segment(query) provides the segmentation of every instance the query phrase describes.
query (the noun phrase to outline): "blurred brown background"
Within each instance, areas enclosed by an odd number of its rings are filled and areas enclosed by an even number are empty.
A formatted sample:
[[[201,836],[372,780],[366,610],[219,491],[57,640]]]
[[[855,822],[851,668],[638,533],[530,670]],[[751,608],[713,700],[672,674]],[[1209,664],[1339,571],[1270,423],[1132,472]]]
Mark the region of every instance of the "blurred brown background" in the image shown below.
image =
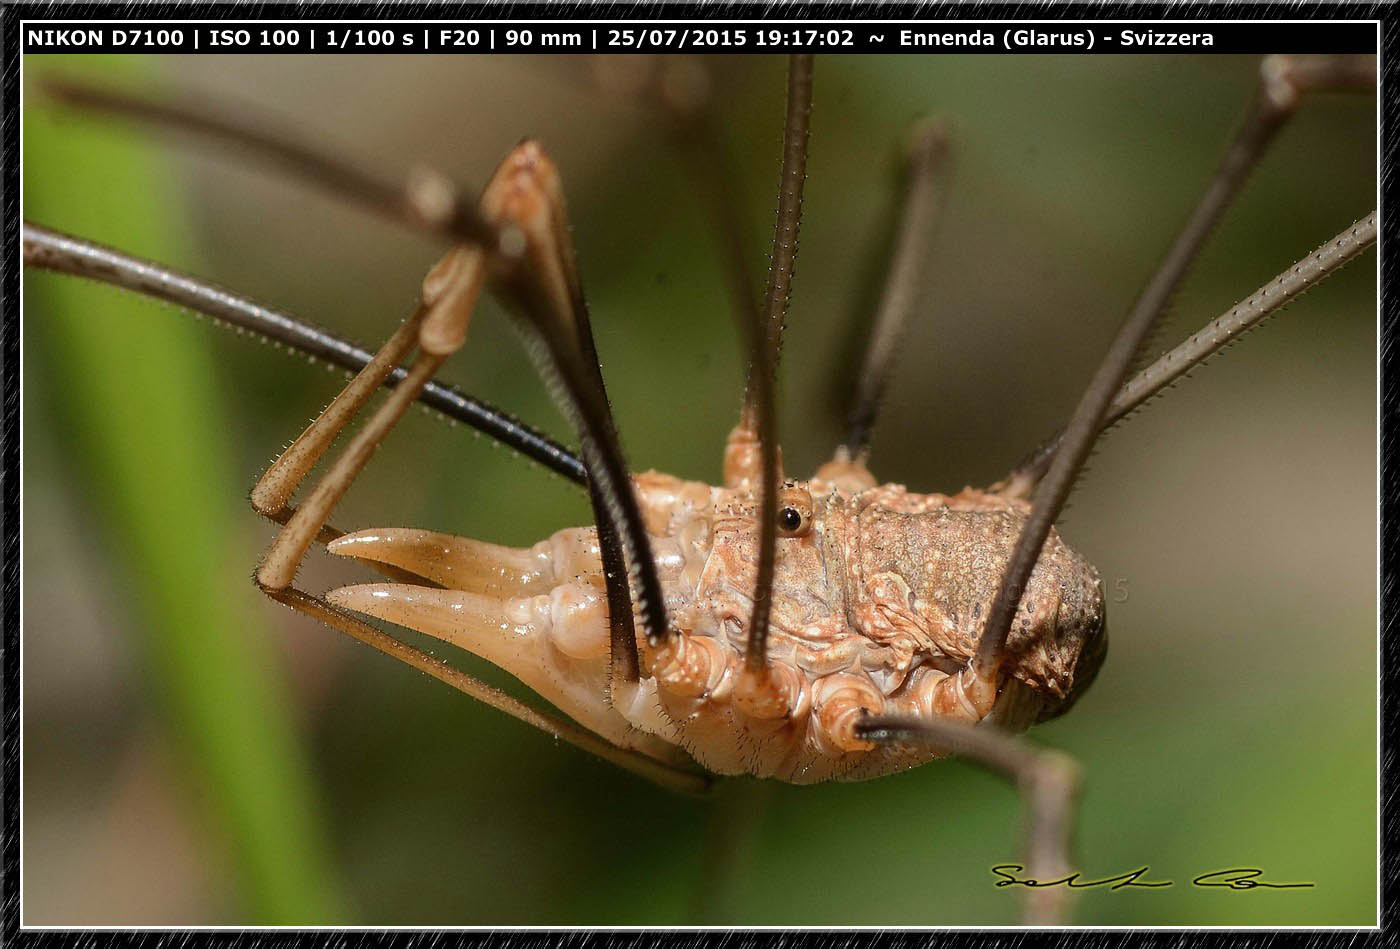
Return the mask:
[[[1021,810],[1014,790],[966,763],[941,763],[875,782],[802,788],[729,781],[709,800],[681,799],[550,740],[261,599],[246,579],[271,530],[242,501],[263,465],[333,396],[342,376],[114,291],[32,273],[25,278],[24,903],[26,923],[989,924],[1016,920],[1015,895],[994,888],[989,866],[1018,859]],[[1102,924],[1367,924],[1375,921],[1376,285],[1373,250],[1107,437],[1081,481],[1061,533],[1100,568],[1110,595],[1110,659],[1076,710],[1032,735],[1080,760],[1087,776],[1077,854],[1088,875],[1147,866],[1172,889],[1083,894],[1075,921]],[[713,480],[741,392],[741,351],[707,214],[652,114],[599,88],[581,58],[213,57],[26,61],[26,216],[188,270],[374,346],[410,308],[434,246],[229,154],[39,106],[32,83],[40,69],[227,99],[388,174],[420,161],[477,184],[519,137],[538,136],[562,168],[604,368],[631,465]],[[955,125],[953,190],[875,441],[874,472],[924,491],[990,483],[1067,416],[1118,323],[1206,182],[1253,87],[1255,59],[1226,57],[832,57],[819,58],[802,248],[783,359],[781,427],[789,469],[810,472],[831,450],[859,323],[872,312],[896,196],[897,150],[911,121],[933,112]],[[1368,96],[1318,96],[1291,122],[1206,250],[1155,345],[1164,349],[1375,206],[1375,102]],[[416,413],[394,434],[334,518],[339,527],[410,524],[520,545],[589,517],[582,492],[464,430]],[[785,63],[755,55],[710,62],[717,106],[751,214],[748,253],[759,268],[771,236]],[[449,378],[570,442],[500,310],[488,303]],[[1189,886],[1197,872],[1262,866],[1271,880],[1316,882],[1308,890],[1207,892]],[[313,590],[345,582],[345,567],[314,553],[301,578]]]

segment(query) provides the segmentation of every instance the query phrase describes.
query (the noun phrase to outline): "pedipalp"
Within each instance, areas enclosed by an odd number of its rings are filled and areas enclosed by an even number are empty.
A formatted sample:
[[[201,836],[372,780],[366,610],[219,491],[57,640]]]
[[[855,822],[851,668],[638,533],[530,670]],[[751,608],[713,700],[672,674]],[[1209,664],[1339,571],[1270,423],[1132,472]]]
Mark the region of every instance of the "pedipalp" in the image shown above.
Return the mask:
[[[531,328],[538,344],[531,350],[559,405],[578,432],[596,521],[605,523],[610,603],[630,602],[620,547],[629,549],[628,568],[640,600],[648,638],[660,642],[668,631],[656,578],[634,497],[624,488],[628,477],[600,378],[567,233],[551,234],[565,220],[558,180],[538,182],[532,206],[520,209],[528,216],[545,210],[545,220],[523,221],[524,228],[501,232],[466,202],[443,176],[420,168],[401,184],[388,183],[252,120],[224,117],[224,112],[205,103],[168,101],[92,88],[83,84],[49,81],[49,93],[61,102],[117,117],[149,122],[200,138],[234,144],[260,160],[291,171],[321,187],[343,195],[392,221],[448,239],[491,248],[488,258],[490,281]],[[617,615],[614,651],[629,650],[614,661],[624,673],[637,667],[630,636],[631,617]],[[563,276],[541,282],[530,270],[541,265]]]

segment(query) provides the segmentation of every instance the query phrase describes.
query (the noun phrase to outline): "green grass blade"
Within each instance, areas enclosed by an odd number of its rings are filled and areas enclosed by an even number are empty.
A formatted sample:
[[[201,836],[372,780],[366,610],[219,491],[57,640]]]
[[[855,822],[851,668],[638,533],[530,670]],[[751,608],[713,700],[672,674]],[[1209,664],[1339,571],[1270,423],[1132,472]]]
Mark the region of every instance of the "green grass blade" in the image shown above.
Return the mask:
[[[127,294],[67,277],[34,274],[26,277],[26,348],[43,347],[61,368],[34,382],[57,401],[52,412],[27,397],[25,425],[53,425],[72,478],[86,495],[108,548],[119,561],[115,572],[141,633],[138,651],[165,727],[184,758],[189,790],[237,877],[240,922],[271,924],[344,922],[316,811],[311,773],[294,724],[280,664],[246,575],[251,564],[229,560],[253,517],[230,485],[243,482],[221,437],[227,412],[209,328]],[[25,213],[31,219],[101,241],[108,222],[122,221],[122,248],[158,259],[185,239],[160,152],[168,142],[131,129],[56,112],[38,101],[33,81],[40,70],[80,73],[99,81],[140,81],[149,67],[136,57],[28,58],[24,146],[25,167],[47,166],[48,174],[25,176]],[[63,635],[35,615],[26,615],[24,635]]]

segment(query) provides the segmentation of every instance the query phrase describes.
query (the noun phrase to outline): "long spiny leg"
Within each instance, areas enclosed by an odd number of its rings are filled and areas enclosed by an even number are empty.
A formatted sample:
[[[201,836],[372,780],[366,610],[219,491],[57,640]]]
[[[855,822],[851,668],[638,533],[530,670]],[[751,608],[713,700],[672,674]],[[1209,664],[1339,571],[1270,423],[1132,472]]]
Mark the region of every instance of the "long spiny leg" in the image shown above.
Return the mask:
[[[755,306],[753,278],[744,251],[744,219],[740,191],[711,107],[709,76],[698,62],[682,57],[668,59],[658,65],[623,70],[628,74],[620,84],[627,95],[638,95],[660,111],[670,137],[704,196],[721,239],[725,269],[737,319],[749,342],[750,354],[745,402],[740,421],[728,437],[724,458],[724,480],[727,487],[756,489],[760,522],[760,552],[746,656],[746,672],[737,692],[737,701],[750,712],[764,718],[787,714],[792,696],[767,680],[766,641],[776,542],[776,494],[782,471],[775,407],[776,369],[796,256],[809,128],[812,81],[811,56],[790,56],[788,90],[778,214],[764,311]],[[667,661],[675,657],[669,654],[657,658]]]
[[[745,399],[739,423],[730,435],[725,453],[724,476],[727,487],[755,487],[759,488],[761,515],[771,506],[773,491],[764,489],[764,478],[771,475],[774,487],[781,478],[774,400],[775,378],[797,254],[809,134],[812,87],[812,56],[794,54],[789,61],[788,90],[777,217],[764,305],[756,323],[748,327],[750,357]],[[763,448],[765,440],[771,444],[771,450]]]
[[[640,681],[641,669],[632,615],[632,597],[635,593],[649,645],[656,648],[670,638],[664,603],[642,518],[622,455],[599,366],[569,230],[561,183],[554,165],[536,143],[525,142],[512,155],[509,172],[493,182],[482,197],[483,214],[503,229],[514,254],[497,278],[523,318],[532,341],[531,354],[559,404],[579,432],[582,453],[590,475],[589,488],[598,526],[609,608],[612,683]]]
[[[641,89],[661,106],[671,135],[704,193],[723,239],[726,269],[740,324],[748,340],[750,354],[746,398],[740,421],[727,440],[724,459],[725,486],[755,489],[759,500],[760,551],[746,655],[746,670],[735,690],[735,702],[755,717],[774,718],[789,714],[795,697],[788,686],[770,680],[766,659],[766,643],[776,548],[776,500],[781,471],[774,403],[776,367],[796,256],[811,107],[812,57],[790,56],[783,166],[780,178],[779,208],[764,312],[755,307],[749,266],[742,252],[742,217],[733,186],[734,178],[709,106],[706,78],[702,69],[664,69]],[[674,643],[650,656],[651,665],[668,665],[679,658],[680,643]]]
[[[1220,315],[1124,383],[1113,398],[1099,429],[1104,432],[1169,386],[1373,245],[1377,236],[1376,212],[1373,211]],[[1047,440],[991,490],[1009,497],[1027,498],[1048,469],[1065,436],[1062,430]]]
[[[26,221],[22,228],[25,265],[95,280],[165,301],[273,343],[354,373],[366,368],[374,355],[326,330],[202,280],[97,243],[63,233]],[[448,419],[464,423],[577,484],[586,484],[587,476],[582,462],[562,445],[501,410],[467,395],[454,387],[431,380],[419,396],[419,402]],[[396,367],[382,383],[391,388],[403,379],[407,371]]]
[[[748,715],[768,720],[789,715],[798,698],[792,684],[771,676],[766,654],[776,556],[777,518],[777,494],[782,475],[778,441],[776,405],[776,371],[798,247],[812,98],[812,56],[792,55],[789,61],[788,88],[778,212],[762,322],[750,326],[748,386],[740,421],[727,440],[723,473],[728,487],[752,487],[756,492],[759,523],[759,547],[752,610],[746,642],[744,672],[734,687],[733,702]]]
[[[1377,238],[1377,212],[1372,211],[1210,322],[1127,381],[1115,396],[1104,419],[1105,427],[1112,426],[1153,396],[1232,343],[1245,333],[1374,245]]]
[[[812,56],[796,54],[790,59],[788,101],[778,211],[765,303],[766,316],[762,327],[756,327],[748,389],[738,432],[753,432],[759,440],[760,461],[757,484],[760,542],[752,611],[745,651],[745,670],[757,696],[768,691],[779,697],[769,677],[766,650],[771,613],[771,594],[776,563],[777,493],[782,474],[776,406],[776,376],[797,254],[809,134],[812,91]],[[784,714],[796,700],[796,695],[781,696]],[[736,697],[744,690],[736,687]],[[753,706],[763,705],[761,698]]]
[[[139,290],[159,290],[162,297],[177,296],[181,303],[192,297],[215,312],[215,317],[239,325],[250,324],[285,336],[291,320],[220,291],[194,284],[188,279],[164,271],[154,272],[150,266],[98,246],[85,244],[33,225],[25,225],[26,263],[81,275],[105,277],[120,285]],[[298,514],[288,503],[296,488],[350,419],[387,378],[416,340],[422,318],[420,310],[393,335],[378,355],[367,360],[363,368],[311,426],[277,459],[252,492],[253,509],[279,524],[288,525]],[[325,522],[328,512],[313,525],[300,527],[302,533],[310,529],[310,542],[330,543],[342,534]],[[424,578],[392,565],[369,564],[397,581],[420,581]],[[318,354],[345,355],[316,332],[301,341],[316,347]]]
[[[542,251],[544,279],[557,288],[557,305],[572,328],[581,365],[604,410],[598,422],[604,428],[606,440],[614,445],[619,442],[609,403],[578,268],[560,175],[544,151],[536,149],[528,172],[532,190],[538,191],[544,202],[542,221],[523,230]],[[615,518],[608,513],[608,499],[595,482],[589,482],[589,491],[597,528],[609,610],[611,674],[610,682],[639,682],[641,676],[640,659],[637,646],[623,542]]]
[[[871,437],[879,406],[893,368],[897,343],[917,297],[921,273],[927,262],[931,233],[947,189],[943,185],[948,144],[947,130],[942,123],[930,119],[913,128],[906,153],[904,190],[892,258],[846,418],[846,433],[833,458],[818,471],[817,477],[854,492],[876,486],[876,481],[867,468]]]

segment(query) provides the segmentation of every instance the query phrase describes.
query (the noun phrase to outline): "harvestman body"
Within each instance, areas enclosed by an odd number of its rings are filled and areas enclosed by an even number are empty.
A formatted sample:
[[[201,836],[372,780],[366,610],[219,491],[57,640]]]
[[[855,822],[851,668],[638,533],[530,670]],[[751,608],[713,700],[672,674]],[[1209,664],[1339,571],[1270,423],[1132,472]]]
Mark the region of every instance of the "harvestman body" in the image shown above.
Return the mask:
[[[783,529],[774,584],[769,658],[783,698],[765,707],[744,696],[740,685],[757,550],[754,490],[737,477],[723,489],[649,472],[635,482],[674,628],[674,641],[648,656],[649,677],[607,688],[609,640],[603,575],[594,528],[567,529],[528,549],[514,550],[416,529],[365,530],[329,543],[329,551],[392,564],[440,583],[445,589],[377,582],[328,592],[331,603],[426,633],[487,658],[614,744],[661,756],[657,741],[680,746],[709,771],[721,775],[749,774],[797,783],[877,777],[937,757],[937,748],[879,746],[854,734],[861,716],[886,714],[974,723],[985,720],[1015,732],[1064,710],[1091,680],[1104,653],[1104,603],[1098,574],[1052,534],[1026,592],[1024,614],[1008,644],[1015,660],[1001,690],[983,689],[968,671],[980,625],[1029,510],[1027,503],[969,489],[953,497],[909,493],[900,485],[789,481],[781,493]]]
[[[74,102],[228,137],[381,210],[458,243],[424,279],[422,304],[375,356],[321,352],[361,372],[263,476],[251,497],[256,510],[284,524],[256,573],[267,594],[548,732],[674,787],[703,788],[696,764],[714,775],[749,774],[799,783],[877,777],[958,750],[1017,777],[1033,804],[1028,864],[1044,876],[1064,869],[1073,779],[1060,761],[1004,736],[1064,712],[1095,677],[1106,650],[1104,600],[1097,572],[1054,534],[1053,522],[1097,433],[1375,240],[1375,215],[1364,218],[1129,381],[1132,359],[1209,230],[1303,91],[1373,85],[1374,61],[1327,57],[1266,60],[1259,94],[1211,187],[1139,301],[1067,427],[991,490],[928,495],[877,482],[865,466],[869,430],[920,255],[919,222],[933,211],[930,144],[912,155],[906,216],[846,441],[810,481],[783,481],[773,416],[772,382],[795,254],[811,90],[811,57],[796,56],[791,68],[778,229],[764,315],[756,311],[739,261],[736,300],[751,332],[749,397],[725,450],[722,488],[651,472],[633,478],[620,457],[588,323],[556,171],[535,143],[511,151],[474,208],[462,204],[449,184],[429,175],[399,189],[346,171],[324,157],[166,106],[71,87],[52,90]],[[476,300],[488,284],[516,311],[532,335],[535,355],[577,432],[598,526],[564,530],[529,549],[515,549],[414,529],[365,530],[343,535],[326,525],[330,514],[377,446],[414,400],[441,397],[432,376],[464,342]],[[171,275],[136,273],[128,258],[26,224],[26,262],[112,280],[269,333],[249,304],[203,296]],[[584,727],[543,714],[359,620],[356,614],[377,617],[455,644],[500,665]],[[342,587],[317,598],[292,586],[299,563],[318,539],[332,552],[375,566],[393,581]],[[393,391],[297,508],[290,499],[333,441],[380,387]],[[705,147],[706,114],[678,114],[676,135]]]

